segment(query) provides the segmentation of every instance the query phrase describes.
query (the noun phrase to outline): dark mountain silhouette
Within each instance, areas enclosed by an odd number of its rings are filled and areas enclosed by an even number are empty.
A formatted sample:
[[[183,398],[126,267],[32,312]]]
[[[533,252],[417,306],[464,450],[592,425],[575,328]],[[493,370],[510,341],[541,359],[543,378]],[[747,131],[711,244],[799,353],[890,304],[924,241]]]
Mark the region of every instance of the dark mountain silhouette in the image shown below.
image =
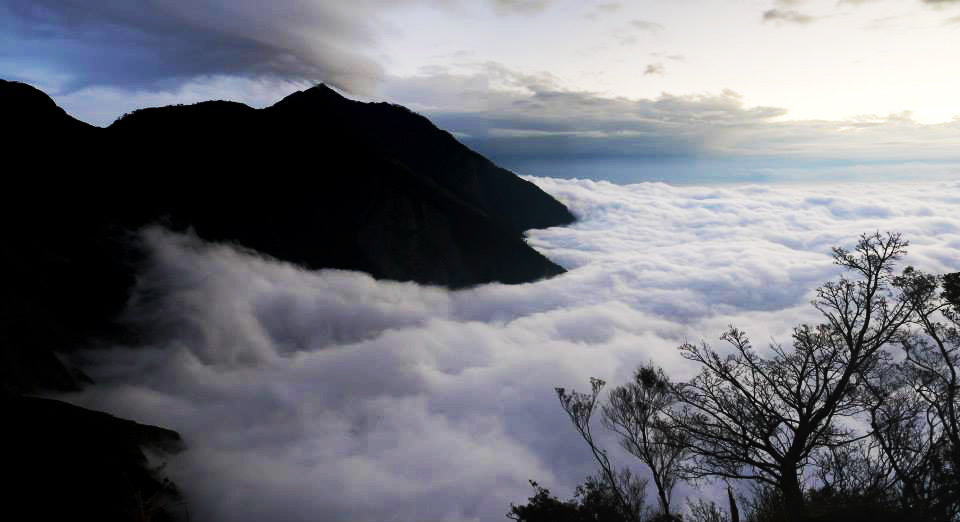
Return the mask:
[[[176,432],[117,418],[107,414],[77,407],[55,400],[1,394],[4,427],[0,434],[0,449],[4,456],[5,481],[2,512],[5,520],[96,520],[100,521],[163,520],[180,513],[178,492],[173,484],[162,477],[162,473],[148,465],[143,449],[173,454],[183,449],[182,441]]]
[[[229,242],[312,269],[335,268],[364,271],[381,278],[459,288],[490,282],[521,283],[561,274],[563,270],[524,243],[524,230],[572,223],[570,211],[543,191],[473,152],[425,118],[397,105],[353,102],[322,85],[290,96],[263,111],[225,100],[135,111],[103,129],[72,119],[45,94],[25,84],[0,80],[0,108],[6,184],[0,204],[0,270],[6,279],[0,304],[0,401],[4,403],[5,450],[17,454],[7,472],[23,485],[17,494],[33,503],[45,495],[71,500],[78,508],[67,519],[129,520],[130,506],[142,505],[145,495],[166,495],[167,485],[147,467],[139,448],[153,440],[167,440],[158,449],[169,451],[178,436],[58,402],[24,397],[23,393],[76,390],[90,380],[65,361],[81,359],[88,349],[109,344],[136,345],[145,333],[118,319],[132,295],[138,269],[148,256],[137,231],[152,224],[194,233],[207,240]],[[47,471],[59,477],[40,490]]]
[[[571,223],[573,217],[564,206],[532,184],[491,163],[424,118],[398,105],[350,101],[323,85],[291,95],[270,108],[257,110],[238,103],[218,101],[133,111],[107,128],[92,127],[70,117],[40,91],[21,83],[0,81],[0,101],[17,190],[6,191],[3,220],[7,246],[0,255],[0,267],[12,282],[3,306],[0,341],[20,348],[4,350],[4,387],[72,389],[78,376],[53,363],[52,352],[68,352],[94,339],[129,334],[112,321],[125,306],[143,254],[134,232],[151,223],[193,232],[206,240],[231,242],[311,269],[334,268],[366,271],[376,277],[459,288],[488,282],[521,283],[555,275],[564,271],[524,243],[523,230]]]
[[[47,141],[51,138],[65,138],[84,132],[89,132],[96,128],[70,116],[42,91],[23,83],[0,80],[0,105],[3,111],[3,124],[9,140],[15,137],[11,135],[15,133],[22,139]]]

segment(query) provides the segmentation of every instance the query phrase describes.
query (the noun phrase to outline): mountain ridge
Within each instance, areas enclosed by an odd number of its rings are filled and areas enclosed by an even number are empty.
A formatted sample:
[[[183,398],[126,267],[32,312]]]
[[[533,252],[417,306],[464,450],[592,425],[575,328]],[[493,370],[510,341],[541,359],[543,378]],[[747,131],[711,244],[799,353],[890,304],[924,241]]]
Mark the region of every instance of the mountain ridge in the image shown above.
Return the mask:
[[[134,335],[114,321],[130,297],[139,263],[149,255],[137,238],[137,231],[152,224],[192,232],[204,240],[229,242],[309,269],[332,268],[364,271],[378,278],[460,288],[492,282],[519,284],[557,275],[564,270],[527,245],[523,234],[526,229],[568,224],[575,219],[568,209],[533,184],[491,163],[422,116],[396,104],[354,102],[322,84],[290,95],[264,110],[225,100],[134,110],[105,127],[94,127],[71,117],[43,92],[25,84],[0,80],[0,108],[6,116],[7,144],[17,185],[0,212],[9,246],[0,256],[0,266],[13,279],[0,335],[7,345],[23,347],[0,354],[7,363],[0,373],[6,387],[17,390],[40,388],[68,390],[83,382],[83,376],[59,366],[51,353],[68,353],[102,339]]]
[[[0,270],[8,279],[0,306],[0,398],[5,412],[4,449],[16,453],[8,471],[20,480],[19,501],[6,510],[22,508],[55,518],[68,518],[56,504],[35,508],[49,498],[71,498],[69,517],[81,519],[137,520],[134,509],[143,507],[144,496],[176,498],[175,488],[147,463],[141,448],[152,445],[167,455],[183,448],[177,432],[136,423],[30,394],[75,391],[91,382],[73,362],[100,346],[139,346],[152,334],[121,317],[135,293],[138,272],[151,255],[138,232],[157,225],[215,242],[227,242],[310,269],[334,268],[364,271],[378,278],[460,288],[493,282],[524,283],[561,274],[564,270],[525,243],[524,230],[569,224],[575,219],[568,209],[534,185],[493,164],[420,115],[396,105],[355,103],[323,85],[296,93],[263,110],[226,100],[135,110],[102,129],[73,118],[43,92],[25,84],[0,80],[0,114],[4,114],[6,165],[11,182],[0,209],[4,246],[0,251]],[[48,471],[63,479],[40,487]]]

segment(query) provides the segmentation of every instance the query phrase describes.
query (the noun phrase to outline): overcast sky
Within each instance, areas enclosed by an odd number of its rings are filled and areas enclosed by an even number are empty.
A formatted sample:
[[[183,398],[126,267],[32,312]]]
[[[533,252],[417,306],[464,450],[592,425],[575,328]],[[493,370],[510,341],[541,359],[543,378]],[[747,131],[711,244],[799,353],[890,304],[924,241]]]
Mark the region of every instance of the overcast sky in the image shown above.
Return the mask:
[[[107,0],[0,0],[0,76],[29,82],[51,93],[71,114],[101,126],[137,107],[231,98],[260,108],[309,85],[324,81],[357,98],[398,102],[426,114],[475,148],[514,169],[541,175],[561,175],[554,160],[563,159],[575,170],[597,170],[597,160],[607,161],[611,179],[631,180],[633,165],[652,165],[669,178],[697,178],[707,171],[747,169],[747,179],[761,179],[765,169],[807,169],[811,160],[841,169],[869,162],[922,162],[925,169],[945,168],[954,175],[960,142],[960,70],[956,51],[960,46],[960,0],[675,0],[626,1],[574,0],[276,0],[267,4],[252,0],[157,0],[136,3]],[[727,159],[763,161],[729,166]]]

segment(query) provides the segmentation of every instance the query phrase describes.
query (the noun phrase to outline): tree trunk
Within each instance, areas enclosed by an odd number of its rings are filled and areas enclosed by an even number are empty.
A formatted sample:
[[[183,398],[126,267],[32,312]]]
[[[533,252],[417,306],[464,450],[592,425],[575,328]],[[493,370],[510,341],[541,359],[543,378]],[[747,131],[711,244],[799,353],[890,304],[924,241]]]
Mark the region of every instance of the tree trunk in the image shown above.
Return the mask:
[[[783,467],[779,483],[779,487],[784,498],[784,506],[788,519],[794,522],[804,520],[805,508],[802,492],[796,470],[796,466],[791,465]]]
[[[654,480],[658,491],[659,500],[663,514],[668,517],[670,516],[669,507],[669,501],[668,501],[663,487],[660,480]]]
[[[727,487],[729,506],[730,516],[731,522],[740,522],[739,512],[734,495],[733,494],[732,489],[728,483]]]

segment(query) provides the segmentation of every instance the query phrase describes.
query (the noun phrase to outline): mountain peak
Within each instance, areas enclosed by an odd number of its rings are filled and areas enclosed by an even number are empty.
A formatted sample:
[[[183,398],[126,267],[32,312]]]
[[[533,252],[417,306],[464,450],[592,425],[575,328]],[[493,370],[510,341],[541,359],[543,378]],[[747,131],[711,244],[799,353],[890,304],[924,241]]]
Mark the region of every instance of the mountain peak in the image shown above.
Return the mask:
[[[277,108],[301,108],[304,106],[311,105],[315,106],[322,105],[342,104],[351,101],[326,84],[322,83],[303,91],[297,91],[289,95],[278,102],[272,107]]]
[[[316,95],[333,96],[337,98],[347,99],[339,93],[332,87],[324,83],[320,83],[307,90],[307,92],[312,93]]]
[[[53,133],[74,131],[91,126],[68,115],[64,110],[57,106],[53,99],[41,90],[24,83],[0,79],[0,111],[4,116],[4,125],[16,129],[20,133]]]

